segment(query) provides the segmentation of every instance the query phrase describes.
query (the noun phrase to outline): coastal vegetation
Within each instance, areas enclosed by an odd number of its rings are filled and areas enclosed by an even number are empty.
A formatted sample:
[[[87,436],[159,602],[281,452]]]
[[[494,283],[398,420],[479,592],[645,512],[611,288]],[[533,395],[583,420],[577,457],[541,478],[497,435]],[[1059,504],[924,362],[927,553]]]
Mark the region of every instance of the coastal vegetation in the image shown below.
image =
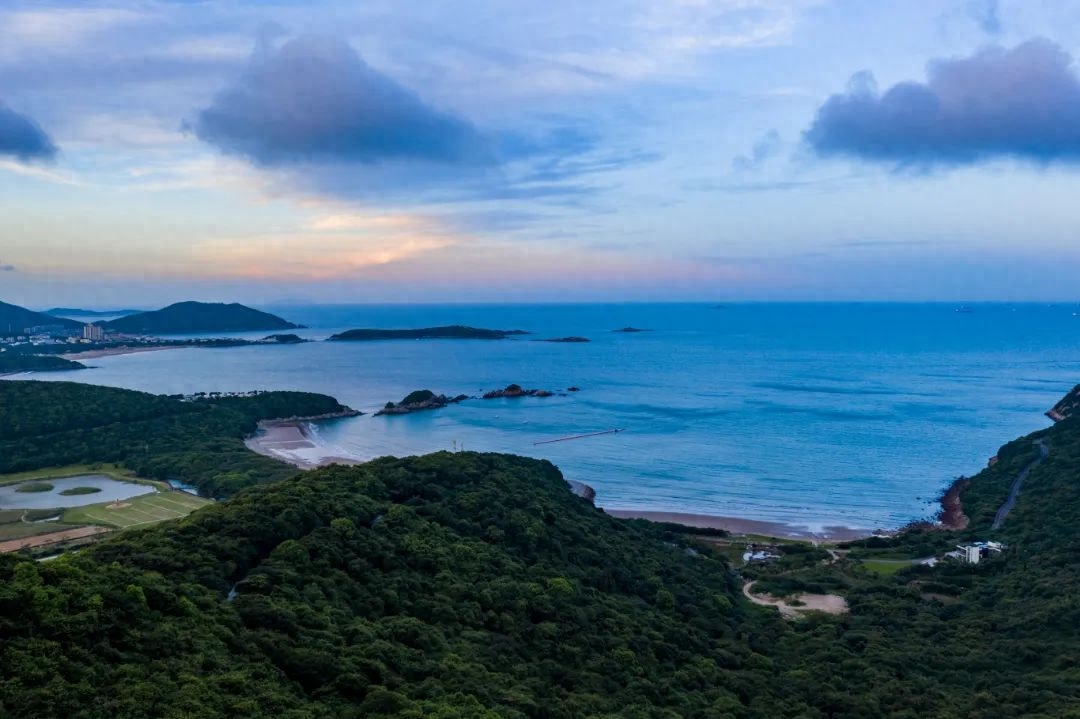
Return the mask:
[[[832,548],[780,542],[776,561],[742,566],[730,536],[611,517],[569,491],[561,474],[548,462],[504,455],[448,453],[325,468],[260,482],[178,521],[138,529],[137,514],[121,515],[133,528],[54,562],[37,563],[9,555],[0,557],[0,714],[17,718],[187,716],[212,717],[646,717],[862,719],[1076,717],[1080,698],[1075,659],[1080,637],[1080,418],[1003,446],[994,465],[972,477],[960,497],[972,521],[963,531],[916,524],[894,537],[875,537]],[[113,424],[143,424],[148,413],[164,411],[194,439],[197,426],[227,427],[221,412],[250,418],[285,405],[334,401],[283,397],[254,407],[241,402],[158,403],[162,399],[130,392],[134,397],[111,396]],[[742,593],[745,580],[754,579],[755,596],[840,595],[848,611],[834,615],[754,606]],[[964,541],[989,538],[1003,542],[1008,550],[975,566],[949,560],[930,567],[918,561]],[[1011,478],[1031,455],[1037,439],[1049,449],[1045,460],[1032,467],[1013,511],[996,531],[993,510],[1009,497]],[[27,398],[45,383],[11,383],[24,386],[14,403],[0,396],[0,436],[33,414]],[[59,453],[67,442],[89,442],[85,435],[49,432]],[[0,458],[34,456],[15,444],[0,448]],[[54,426],[65,426],[72,404],[50,414]],[[41,422],[34,419],[19,437],[42,436]],[[62,521],[89,519],[70,510]]]
[[[0,375],[25,372],[60,371],[86,369],[86,366],[78,362],[51,355],[30,354],[8,350],[0,353]]]
[[[197,402],[187,402],[128,390],[58,382],[9,381],[0,383],[0,474],[75,464],[102,462],[116,463],[143,477],[162,480],[177,479],[197,487],[202,495],[217,498],[227,496],[249,485],[280,480],[296,472],[290,465],[247,451],[242,439],[254,431],[259,420],[342,414],[350,411],[328,396],[295,392],[267,392],[245,397],[224,397]]]
[[[476,328],[462,325],[445,326],[413,329],[354,329],[333,335],[329,339],[333,341],[364,341],[410,339],[474,339],[495,340],[529,333],[522,330],[500,330]]]

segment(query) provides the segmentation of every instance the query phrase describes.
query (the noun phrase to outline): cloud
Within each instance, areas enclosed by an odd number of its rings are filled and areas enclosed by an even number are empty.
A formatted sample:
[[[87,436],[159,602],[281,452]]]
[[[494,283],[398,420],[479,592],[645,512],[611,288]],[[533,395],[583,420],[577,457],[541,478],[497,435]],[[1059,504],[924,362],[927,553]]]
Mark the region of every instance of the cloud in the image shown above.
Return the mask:
[[[978,25],[984,32],[990,35],[1001,35],[1003,28],[1000,12],[1000,0],[969,0],[966,6],[967,13]]]
[[[970,164],[1006,156],[1044,164],[1056,161],[1080,161],[1080,82],[1072,67],[1072,57],[1059,46],[1045,39],[1033,39],[1011,49],[988,47],[967,58],[940,60],[929,63],[926,83],[902,82],[879,94],[872,75],[863,72],[853,77],[847,92],[831,96],[821,107],[804,137],[809,146],[820,155],[846,155],[868,160],[918,167]]]
[[[741,155],[735,158],[732,163],[733,169],[737,171],[752,171],[758,169],[778,152],[782,146],[782,141],[779,134],[776,130],[771,130],[755,143],[748,155]]]
[[[416,94],[369,66],[344,40],[323,36],[305,36],[288,41],[279,48],[260,42],[244,74],[222,92],[188,124],[198,138],[227,153],[242,156],[261,166],[274,166],[315,162],[376,164],[391,161],[423,161],[447,164],[485,164],[491,160],[487,142],[470,123],[427,105]]]
[[[57,149],[52,140],[38,124],[28,117],[12,110],[0,101],[0,156],[11,156],[22,162],[29,162],[35,160],[49,160],[55,157]]]

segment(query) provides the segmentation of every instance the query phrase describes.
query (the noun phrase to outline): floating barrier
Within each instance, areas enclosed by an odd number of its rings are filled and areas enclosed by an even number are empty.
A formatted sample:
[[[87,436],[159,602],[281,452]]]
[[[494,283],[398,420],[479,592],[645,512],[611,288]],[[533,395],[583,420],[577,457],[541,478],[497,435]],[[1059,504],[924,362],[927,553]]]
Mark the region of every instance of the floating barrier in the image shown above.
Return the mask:
[[[612,434],[616,434],[625,430],[621,428],[614,429],[590,433],[581,434],[554,439],[535,442],[532,444],[535,446],[586,438]]]

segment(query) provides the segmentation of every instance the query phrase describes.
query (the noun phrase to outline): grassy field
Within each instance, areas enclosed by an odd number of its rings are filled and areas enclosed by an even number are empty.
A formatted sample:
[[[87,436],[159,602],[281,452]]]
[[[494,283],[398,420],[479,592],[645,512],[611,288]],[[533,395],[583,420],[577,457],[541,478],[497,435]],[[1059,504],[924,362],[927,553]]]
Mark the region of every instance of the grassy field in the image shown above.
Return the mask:
[[[885,559],[881,560],[864,560],[860,562],[860,566],[880,576],[886,576],[894,574],[903,569],[911,567],[912,563],[908,560],[894,560]]]
[[[118,508],[109,504],[99,504],[73,508],[65,511],[62,520],[65,524],[93,524],[124,528],[147,525],[162,521],[183,517],[212,502],[184,492],[170,491],[140,496],[123,501]]]
[[[100,474],[123,480],[145,482],[157,485],[161,483],[140,480],[129,470],[114,464],[95,464],[91,465],[72,465],[61,467],[46,468],[26,472],[0,475],[0,485],[7,485],[28,480],[47,479],[56,479],[91,474]]]

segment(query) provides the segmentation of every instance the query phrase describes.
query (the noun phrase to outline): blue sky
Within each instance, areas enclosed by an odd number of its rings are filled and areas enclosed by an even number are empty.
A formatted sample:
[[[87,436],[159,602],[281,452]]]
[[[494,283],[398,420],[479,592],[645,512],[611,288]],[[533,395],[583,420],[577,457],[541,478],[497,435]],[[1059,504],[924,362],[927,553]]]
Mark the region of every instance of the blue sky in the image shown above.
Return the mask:
[[[8,0],[0,8],[0,299],[27,304],[154,305],[178,299],[347,302],[616,300],[1075,300],[1080,219],[1080,4],[1043,0],[638,0],[532,3],[468,0],[451,3],[145,0],[131,2]]]

